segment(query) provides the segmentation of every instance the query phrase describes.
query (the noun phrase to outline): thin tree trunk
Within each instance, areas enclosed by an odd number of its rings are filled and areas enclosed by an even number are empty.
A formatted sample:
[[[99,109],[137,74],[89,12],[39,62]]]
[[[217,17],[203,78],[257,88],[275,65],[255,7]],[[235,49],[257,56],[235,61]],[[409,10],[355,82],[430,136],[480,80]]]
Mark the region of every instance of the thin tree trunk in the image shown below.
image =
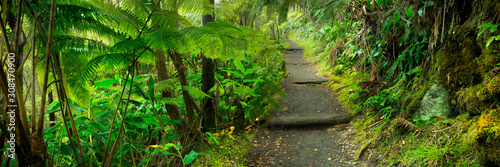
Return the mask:
[[[202,87],[202,91],[211,96],[204,99],[202,106],[203,118],[202,125],[204,131],[213,132],[216,130],[216,111],[214,107],[212,98],[213,94],[208,92],[215,84],[215,64],[213,59],[208,58],[203,55],[202,62],[202,81],[201,79]],[[208,14],[203,16],[203,25],[207,25],[209,23],[214,21],[214,12],[212,15]],[[214,6],[214,0],[210,0],[210,4]]]
[[[55,124],[55,113],[50,113],[49,116],[49,121],[53,121],[52,122],[50,125],[50,127],[51,127],[55,126],[56,122]],[[49,91],[48,96],[48,104],[50,104],[54,101],[53,98],[53,92],[51,91]],[[57,131],[54,131],[54,135],[56,132]]]
[[[32,78],[31,82],[33,89],[32,87],[31,105],[32,105],[31,112],[32,122],[31,126],[32,128],[32,132],[35,132],[36,130],[36,100],[35,95],[36,95],[35,91],[36,91],[35,87],[36,83],[35,81],[36,75],[36,55],[35,50],[36,40],[35,36],[36,32],[36,21],[33,21],[34,25],[33,28],[33,32],[34,36],[33,37],[32,48],[33,52],[32,57],[32,72],[31,76]],[[40,115],[40,116],[44,117],[41,115]]]

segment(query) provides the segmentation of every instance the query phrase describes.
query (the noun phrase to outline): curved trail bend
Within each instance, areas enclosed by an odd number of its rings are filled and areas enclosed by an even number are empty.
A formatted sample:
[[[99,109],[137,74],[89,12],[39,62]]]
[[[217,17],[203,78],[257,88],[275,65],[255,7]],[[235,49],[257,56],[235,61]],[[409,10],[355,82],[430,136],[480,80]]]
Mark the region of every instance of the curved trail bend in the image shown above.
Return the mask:
[[[367,166],[354,160],[355,145],[351,144],[353,137],[351,134],[351,126],[347,124],[341,124],[339,125],[314,125],[287,127],[284,126],[272,125],[267,129],[261,129],[254,138],[252,142],[252,147],[248,153],[249,166],[260,166],[264,167],[273,166],[302,167],[357,166]],[[307,63],[303,58],[303,48],[288,40],[291,48],[285,52],[286,66],[289,76],[282,82],[282,86],[287,94],[289,98],[287,99],[288,103],[282,103],[285,109],[285,112],[275,112],[271,115],[272,119],[278,119],[288,117],[312,117],[325,116],[339,114],[346,114],[346,111],[332,94],[331,90],[327,85],[305,84],[294,84],[297,83],[321,83],[329,79],[318,75],[314,64]]]

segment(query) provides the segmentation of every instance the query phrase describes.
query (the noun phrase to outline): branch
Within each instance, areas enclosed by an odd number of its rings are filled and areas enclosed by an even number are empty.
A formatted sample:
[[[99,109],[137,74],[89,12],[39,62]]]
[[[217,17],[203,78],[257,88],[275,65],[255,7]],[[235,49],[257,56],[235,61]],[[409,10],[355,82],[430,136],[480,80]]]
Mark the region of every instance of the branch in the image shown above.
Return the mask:
[[[147,24],[150,20],[154,12],[154,9],[149,15],[143,27],[139,33],[138,37],[136,38],[140,38],[140,37],[142,34],[144,30],[147,26]],[[157,4],[154,4],[154,6],[158,7],[158,5],[159,5],[161,1],[159,0]]]

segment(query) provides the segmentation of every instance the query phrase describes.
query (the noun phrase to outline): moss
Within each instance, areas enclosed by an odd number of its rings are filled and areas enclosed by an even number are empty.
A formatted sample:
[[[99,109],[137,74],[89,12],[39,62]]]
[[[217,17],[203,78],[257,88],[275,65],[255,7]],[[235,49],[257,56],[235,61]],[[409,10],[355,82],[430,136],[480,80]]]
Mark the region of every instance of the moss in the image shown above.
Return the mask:
[[[474,129],[472,137],[475,142],[476,151],[481,164],[486,166],[489,165],[500,165],[500,109],[491,109],[493,110],[488,110],[480,116]]]
[[[487,76],[490,71],[496,66],[496,64],[500,63],[500,54],[494,54],[494,49],[491,49],[495,47],[491,46],[490,45],[489,49],[482,53],[478,58],[478,66],[480,71],[483,76]]]
[[[437,64],[436,64],[439,69],[439,74],[438,78],[439,82],[443,84],[447,90],[456,90],[460,88],[479,83],[482,81],[481,76],[479,71],[476,59],[479,56],[480,50],[478,50],[477,43],[473,37],[463,37],[463,41],[460,45],[456,42],[452,41],[449,42],[437,52]]]
[[[487,86],[486,86],[489,93],[494,94],[499,94],[500,92],[500,75],[498,75],[494,77],[487,83]]]
[[[478,96],[477,94],[478,90],[480,90],[482,86],[482,84],[478,84],[478,85],[473,86],[462,90],[457,92],[455,96],[456,98],[457,96],[459,106],[464,110],[471,115],[478,115],[480,110],[478,109],[483,109],[481,106],[481,101]]]

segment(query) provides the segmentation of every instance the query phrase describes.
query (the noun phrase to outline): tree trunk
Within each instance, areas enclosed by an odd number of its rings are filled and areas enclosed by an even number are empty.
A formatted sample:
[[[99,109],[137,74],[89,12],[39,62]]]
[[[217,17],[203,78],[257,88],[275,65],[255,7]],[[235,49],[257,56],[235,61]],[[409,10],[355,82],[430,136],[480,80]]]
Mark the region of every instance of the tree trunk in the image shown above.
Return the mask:
[[[188,120],[187,119],[188,125],[187,123],[188,127],[186,133],[188,133],[189,139],[193,139],[197,137],[199,133],[200,133],[198,120],[196,118],[195,109],[197,104],[195,102],[191,95],[190,96],[188,92],[186,89],[182,88],[182,92],[185,104]],[[183,63],[182,55],[174,51],[169,51],[168,54],[171,58],[178,73],[178,77],[180,81],[182,87],[189,86],[189,83],[187,79],[186,72],[186,68]]]
[[[203,56],[202,61],[202,81],[201,79],[202,87],[202,91],[211,96],[212,97],[205,98],[202,104],[202,111],[203,117],[202,126],[204,131],[210,132],[214,132],[216,129],[216,110],[215,110],[212,98],[213,94],[209,93],[209,91],[215,84],[215,74],[214,76],[215,68],[215,64],[213,59]],[[214,21],[214,12],[212,15],[208,14],[203,16],[203,25],[207,25],[209,23]],[[214,6],[214,0],[210,0],[210,4]]]
[[[55,113],[53,112],[54,113],[50,113],[49,116],[49,121],[53,121],[52,122],[50,125],[50,127],[51,127],[55,126],[56,122],[55,124]],[[52,99],[54,98],[53,95],[52,91],[49,91],[48,96],[48,102],[49,106],[54,100]],[[57,132],[55,131],[52,133],[54,134]]]
[[[241,99],[242,98],[237,95],[235,95],[234,105],[236,105],[235,116],[234,122],[233,123],[235,127],[235,132],[237,132],[238,133],[243,131],[246,125],[245,116],[245,111],[241,103],[240,104]]]
[[[166,61],[165,54],[163,50],[156,50],[156,51],[158,58],[156,62],[156,67],[158,74],[158,81],[162,81],[165,80],[170,79],[169,73],[166,65]],[[182,124],[176,124],[174,125],[176,132],[183,136],[184,130],[183,132],[182,126],[186,124],[185,120],[181,118],[180,110],[179,109],[176,105],[170,104],[165,104],[165,107],[170,118],[176,120],[180,120]],[[173,93],[171,89],[167,90],[161,91],[162,95],[162,97],[175,98]]]

